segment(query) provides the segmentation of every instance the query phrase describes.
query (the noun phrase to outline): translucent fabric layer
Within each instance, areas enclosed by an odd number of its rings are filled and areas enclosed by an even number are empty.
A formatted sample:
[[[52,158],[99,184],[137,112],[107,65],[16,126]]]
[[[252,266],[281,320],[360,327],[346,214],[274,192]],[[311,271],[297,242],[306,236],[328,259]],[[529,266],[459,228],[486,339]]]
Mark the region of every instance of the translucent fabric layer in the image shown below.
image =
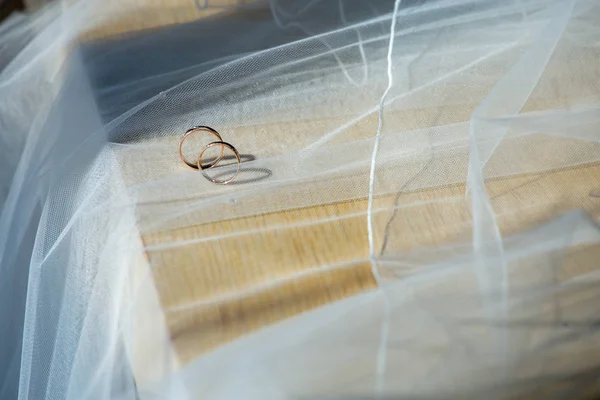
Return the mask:
[[[236,2],[224,0],[156,2],[79,0],[52,3],[33,15],[12,17],[0,27],[0,399],[229,399],[546,398],[585,398],[598,393],[599,337],[597,318],[600,194],[600,5],[596,0],[430,1],[373,0]],[[198,125],[212,126],[241,153],[240,175],[229,185],[217,185],[181,163],[176,149],[185,130]],[[210,169],[211,176],[228,176],[235,165]],[[199,141],[184,151],[193,160],[203,144]]]

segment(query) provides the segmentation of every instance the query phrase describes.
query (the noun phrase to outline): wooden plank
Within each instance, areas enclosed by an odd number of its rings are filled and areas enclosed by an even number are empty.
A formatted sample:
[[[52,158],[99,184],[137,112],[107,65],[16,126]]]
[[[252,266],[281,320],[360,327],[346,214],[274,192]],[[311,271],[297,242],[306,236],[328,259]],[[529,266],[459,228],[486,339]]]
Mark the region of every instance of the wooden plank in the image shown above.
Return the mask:
[[[108,12],[104,14],[100,11],[94,15],[95,19],[87,29],[85,26],[80,38],[85,41],[98,39],[162,28],[179,24],[187,23],[224,14],[235,17],[237,10],[244,10],[259,7],[265,11],[269,8],[261,3],[257,6],[253,0],[130,0],[125,2],[121,0],[106,0],[102,8]],[[78,0],[71,0],[73,4]]]
[[[185,364],[204,352],[248,333],[303,312],[376,287],[368,257],[366,198],[281,211],[202,224],[144,235],[142,239],[145,244],[161,307],[165,312],[168,330],[180,360]],[[377,206],[385,211],[375,214],[376,242],[379,249],[387,239],[386,254],[403,254],[420,248],[470,240],[472,219],[468,202],[464,197],[465,187],[461,184],[377,197]],[[583,209],[598,219],[600,214],[600,165],[594,164],[560,170],[488,181],[488,188],[502,233],[506,235],[530,228],[571,209]],[[165,5],[164,0],[141,0],[119,11],[86,34],[86,39],[111,36],[192,21],[222,13],[222,9],[198,9],[194,2],[181,0]],[[431,114],[437,114],[439,125],[468,120],[473,108],[460,106],[457,110],[447,107],[443,110],[410,110],[410,115],[396,115],[396,124],[407,130],[425,127],[432,121]],[[375,121],[371,117],[352,129],[353,140],[372,136]],[[271,132],[299,132],[308,130],[306,124],[293,122],[285,126],[256,127]],[[589,267],[597,252],[585,253],[583,257],[567,258],[573,269]],[[528,102],[525,111],[563,107],[558,99],[555,104]],[[136,167],[136,163],[123,160],[124,169]],[[562,382],[543,390],[555,392]],[[385,229],[392,217],[393,223]],[[550,145],[545,151],[553,151]]]
[[[366,198],[357,201],[323,205],[189,227],[143,236],[144,243],[149,247],[186,241],[187,245],[147,252],[173,341],[184,363],[204,351],[279,320],[375,287],[369,264],[366,224]],[[582,209],[600,218],[600,198],[594,197],[594,182],[600,182],[600,164],[546,173],[491,181],[488,188],[498,215],[498,222],[503,234],[511,234],[537,225],[569,210]],[[460,200],[465,189],[463,184],[448,187],[405,193],[398,198],[393,227],[387,234],[393,238],[393,246],[386,250],[397,254],[428,246],[434,246],[469,239],[471,222],[468,202]],[[384,228],[390,217],[389,213],[376,214],[377,243],[382,244]],[[377,201],[392,204],[395,196],[387,196]],[[203,239],[194,243],[192,238]]]

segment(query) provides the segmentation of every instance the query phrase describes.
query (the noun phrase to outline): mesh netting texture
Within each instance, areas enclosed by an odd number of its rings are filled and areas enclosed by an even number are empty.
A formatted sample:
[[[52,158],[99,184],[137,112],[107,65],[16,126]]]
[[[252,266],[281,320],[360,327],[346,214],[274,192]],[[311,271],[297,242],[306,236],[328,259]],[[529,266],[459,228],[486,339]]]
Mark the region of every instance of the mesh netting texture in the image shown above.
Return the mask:
[[[273,400],[515,398],[594,398],[599,392],[600,339],[596,306],[600,293],[600,70],[600,3],[596,0],[297,0],[241,1],[57,0],[30,14],[13,15],[0,26],[0,399],[194,399]],[[240,152],[239,175],[228,185],[216,184],[180,161],[177,147],[184,132],[197,125],[211,126]],[[210,135],[198,134],[184,148],[187,158],[195,159]],[[232,174],[237,166],[231,163],[209,170],[218,175]]]

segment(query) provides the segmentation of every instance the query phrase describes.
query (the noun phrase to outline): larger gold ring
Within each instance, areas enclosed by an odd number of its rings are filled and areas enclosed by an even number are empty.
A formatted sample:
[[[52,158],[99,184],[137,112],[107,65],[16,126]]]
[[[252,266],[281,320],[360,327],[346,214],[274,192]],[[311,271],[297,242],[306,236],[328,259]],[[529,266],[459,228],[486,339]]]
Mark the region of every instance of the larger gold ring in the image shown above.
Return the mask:
[[[209,167],[202,165],[202,157],[206,150],[212,147],[221,146],[222,152],[223,153],[225,147],[229,148],[233,153],[237,161],[237,169],[231,178],[224,180],[218,180],[205,175],[210,181],[217,184],[221,184],[225,185],[231,182],[236,178],[240,171],[241,158],[238,152],[234,146],[226,142],[220,141],[210,143],[203,148],[198,157],[197,164],[201,170],[212,168],[216,163],[212,163]],[[221,156],[217,162],[224,158],[222,154]]]
[[[183,136],[179,143],[179,154],[180,158],[185,164],[191,168],[196,170],[200,169],[198,164],[194,164],[185,159],[182,148],[185,140],[191,135],[197,132],[206,132],[211,134],[218,138],[218,142],[222,141],[220,134],[215,130],[207,126],[197,126],[188,130]],[[202,169],[209,169],[215,166],[223,158],[224,154],[224,147],[222,147],[220,156],[215,160],[210,163]]]

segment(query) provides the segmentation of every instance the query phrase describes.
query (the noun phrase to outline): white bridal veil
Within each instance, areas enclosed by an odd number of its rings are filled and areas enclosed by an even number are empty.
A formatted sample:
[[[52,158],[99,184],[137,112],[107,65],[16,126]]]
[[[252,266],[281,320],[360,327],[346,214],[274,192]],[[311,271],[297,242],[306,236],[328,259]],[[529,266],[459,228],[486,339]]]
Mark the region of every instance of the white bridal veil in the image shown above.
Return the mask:
[[[401,0],[141,1],[54,1],[33,14],[12,16],[0,26],[0,399],[162,399],[275,400],[507,398],[587,398],[597,393],[600,364],[600,268],[600,53],[600,3],[595,0]],[[231,185],[216,185],[178,161],[177,146],[183,132],[196,125],[212,126],[241,152],[241,172]],[[308,284],[335,293],[320,301],[316,290],[302,290]],[[347,289],[350,276],[363,276],[364,286]],[[302,312],[286,313],[292,302],[303,303]],[[241,308],[254,310],[254,317],[242,316]]]

